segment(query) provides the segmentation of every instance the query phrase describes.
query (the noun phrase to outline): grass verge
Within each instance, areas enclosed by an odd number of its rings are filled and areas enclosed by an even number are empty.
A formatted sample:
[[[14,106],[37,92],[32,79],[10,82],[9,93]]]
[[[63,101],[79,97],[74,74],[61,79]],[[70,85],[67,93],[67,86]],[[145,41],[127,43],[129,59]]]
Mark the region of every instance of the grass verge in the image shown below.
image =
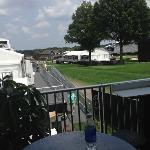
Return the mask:
[[[77,82],[84,85],[88,85],[104,83],[109,83],[122,81],[133,80],[137,79],[150,78],[150,63],[140,63],[136,62],[130,63],[129,62],[123,65],[113,65],[89,66],[85,66],[74,64],[51,64],[53,65],[66,77],[70,80]]]

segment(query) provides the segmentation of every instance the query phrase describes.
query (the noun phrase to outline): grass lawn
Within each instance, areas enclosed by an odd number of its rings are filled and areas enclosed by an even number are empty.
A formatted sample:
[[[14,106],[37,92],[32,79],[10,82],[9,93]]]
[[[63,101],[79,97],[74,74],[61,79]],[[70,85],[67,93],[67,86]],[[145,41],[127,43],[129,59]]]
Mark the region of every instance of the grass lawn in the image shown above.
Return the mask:
[[[80,83],[83,85],[90,85],[104,83],[110,83],[114,82],[131,80],[138,79],[146,78],[150,78],[150,63],[141,63],[135,62],[129,63],[129,62],[123,65],[113,65],[89,66],[85,66],[74,64],[51,64],[53,65],[66,77],[70,80]]]

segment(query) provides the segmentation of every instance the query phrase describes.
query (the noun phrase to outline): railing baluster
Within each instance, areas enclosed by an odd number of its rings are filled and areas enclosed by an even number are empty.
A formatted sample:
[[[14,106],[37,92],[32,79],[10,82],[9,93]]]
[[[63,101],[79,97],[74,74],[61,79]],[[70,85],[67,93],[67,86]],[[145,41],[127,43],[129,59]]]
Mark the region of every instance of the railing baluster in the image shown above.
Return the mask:
[[[81,132],[81,123],[80,112],[80,108],[79,101],[80,103],[79,98],[79,90],[77,90],[77,97],[78,109],[78,113],[79,125],[79,129]]]
[[[112,133],[114,133],[115,127],[115,120],[114,122],[115,118],[115,108],[116,110],[115,103],[116,99],[115,98],[114,100],[112,95],[111,104],[111,123]]]
[[[108,110],[107,105],[108,105],[107,102],[105,94],[105,87],[102,87],[103,95],[103,100],[104,114],[104,128],[106,135],[107,133],[107,108]]]
[[[124,114],[123,101],[124,98],[123,97],[119,99],[118,100],[118,127],[119,129],[123,129],[124,119]]]
[[[93,88],[91,88],[92,100],[92,111],[94,121],[95,119],[94,106],[94,95],[95,97]]]
[[[120,102],[120,114],[119,112],[120,116],[120,129],[124,129],[125,125],[124,127],[125,124],[124,123],[125,118],[124,120],[124,96]]]
[[[104,123],[104,118],[103,105],[103,96],[102,87],[101,89],[100,92],[101,90],[100,97],[100,113],[101,119],[100,117],[101,121],[100,119],[101,127],[101,131],[103,134],[104,130],[104,125],[103,127]]]
[[[137,119],[137,115],[136,111],[137,113],[136,108],[136,99],[135,99],[133,100],[132,101],[132,107],[131,111],[132,117],[132,130],[135,131],[137,126],[136,127]]]
[[[72,105],[72,100],[71,96],[72,92],[70,90],[70,97],[69,95],[70,99],[70,104],[71,116],[71,121],[72,131],[74,131],[74,127],[73,118]]]
[[[139,129],[139,133],[142,133],[143,135],[144,131],[144,110],[143,112],[144,108],[144,101],[145,100],[141,99],[141,97],[139,98],[138,109],[138,114],[139,118],[138,122],[139,126],[138,124]]]
[[[106,99],[105,97],[106,105],[106,116],[107,128],[107,132],[111,133],[109,132],[111,132],[110,128],[111,128],[110,124],[111,126],[111,97],[112,99],[111,90],[111,86],[109,86],[107,87],[108,91],[108,92],[105,93],[105,95]]]
[[[84,89],[84,93],[85,105],[85,113],[87,114],[88,113],[87,108],[87,102],[86,93],[86,89]]]
[[[139,130],[138,125],[138,104],[139,98],[137,98],[136,101],[136,130],[137,134],[139,131],[138,128]]]
[[[134,122],[133,124],[134,117],[134,113],[133,109],[134,107],[134,103],[132,99],[131,102],[131,131],[134,130]]]
[[[100,101],[101,97],[101,88],[99,86],[98,91],[98,116],[99,114],[98,118],[100,130],[101,130],[101,111],[100,113],[101,107]]]
[[[113,125],[113,107],[112,103],[113,105],[112,98],[112,86],[110,84],[109,88],[110,100],[110,122],[111,128],[111,132],[112,134],[114,130]]]
[[[45,96],[47,104],[47,107],[49,119],[49,130],[48,128],[49,131],[50,136],[51,134],[51,119],[49,113],[49,107],[48,94],[45,95]]]
[[[122,105],[123,108],[122,112],[123,110],[123,128],[125,128],[125,98],[121,99],[124,101],[122,103],[123,107]]]
[[[49,107],[49,103],[48,98],[48,94],[46,94],[46,100],[48,109]]]
[[[57,104],[56,100],[57,102],[56,93],[54,93],[54,102],[55,106],[56,118],[56,129],[58,133],[58,121],[57,108]]]
[[[132,108],[132,105],[131,107],[132,101],[133,100],[129,99],[130,107],[129,105],[130,109],[130,120],[129,118],[130,122],[130,131],[132,128],[132,110],[131,112]]]
[[[66,115],[65,117],[66,113],[66,107],[64,101],[64,92],[62,92],[62,96],[63,108],[63,115],[64,119],[63,117],[64,121],[64,131],[66,131]]]
[[[121,110],[120,112],[122,98],[118,99],[118,104],[117,102],[118,106],[118,128],[120,131],[121,127],[121,118],[122,120],[121,116],[122,118],[121,114]]]
[[[130,108],[129,99],[125,98],[124,99],[124,103],[125,111],[124,109],[125,119],[125,129],[130,129]]]

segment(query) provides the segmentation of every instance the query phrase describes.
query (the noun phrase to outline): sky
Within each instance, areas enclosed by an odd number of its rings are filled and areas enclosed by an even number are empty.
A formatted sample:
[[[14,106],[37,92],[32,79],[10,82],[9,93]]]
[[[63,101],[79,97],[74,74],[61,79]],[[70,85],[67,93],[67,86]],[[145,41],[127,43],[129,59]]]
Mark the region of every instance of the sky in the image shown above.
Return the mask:
[[[83,0],[0,0],[0,38],[5,38],[9,39],[13,48],[17,50],[29,50],[38,48],[57,47],[63,47],[68,46],[66,47],[73,46],[70,44],[66,44],[64,39],[64,35],[66,34],[68,27],[68,26],[72,21],[71,16],[78,6],[79,7]],[[85,1],[90,1],[93,3],[97,0],[87,0]],[[147,0],[148,6],[150,6],[150,0]]]

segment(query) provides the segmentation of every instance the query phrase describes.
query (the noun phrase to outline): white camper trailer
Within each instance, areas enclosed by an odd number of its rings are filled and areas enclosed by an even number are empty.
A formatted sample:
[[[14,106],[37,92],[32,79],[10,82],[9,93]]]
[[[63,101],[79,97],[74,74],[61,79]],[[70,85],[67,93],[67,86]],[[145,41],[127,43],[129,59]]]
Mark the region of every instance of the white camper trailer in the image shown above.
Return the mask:
[[[34,84],[34,77],[32,65],[30,61],[24,59],[24,55],[16,52],[11,49],[10,43],[8,44],[9,43],[5,43],[5,47],[3,47],[3,44],[2,45],[2,47],[0,49],[0,79],[2,79],[7,75],[11,75],[13,80],[19,83],[22,83],[26,85],[30,85]],[[4,42],[1,42],[0,40],[0,43],[2,43]],[[8,40],[6,41],[8,42]]]

